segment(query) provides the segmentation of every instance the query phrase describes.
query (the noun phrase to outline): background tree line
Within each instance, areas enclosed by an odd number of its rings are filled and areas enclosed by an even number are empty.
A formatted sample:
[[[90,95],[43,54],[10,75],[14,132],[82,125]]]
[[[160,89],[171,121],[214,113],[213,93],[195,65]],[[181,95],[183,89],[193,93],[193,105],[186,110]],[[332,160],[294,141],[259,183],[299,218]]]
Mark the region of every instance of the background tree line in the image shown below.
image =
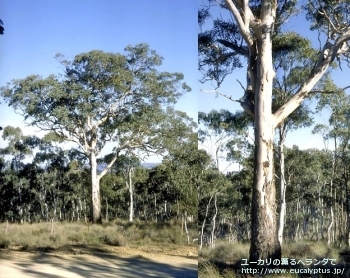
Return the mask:
[[[281,158],[281,152],[276,151],[274,156],[276,184],[283,180],[284,187],[278,187],[276,201],[279,202],[278,213],[285,209],[283,225],[282,242],[313,241],[323,241],[338,247],[349,246],[350,242],[349,163],[349,148],[350,138],[349,121],[350,97],[343,92],[317,97],[318,103],[316,111],[327,109],[329,113],[328,124],[316,124],[313,130],[314,136],[322,136],[326,147],[322,149],[301,149],[295,145],[290,148],[283,146],[283,162]],[[201,190],[199,205],[198,223],[201,236],[200,247],[209,246],[213,248],[218,240],[226,240],[230,242],[236,242],[249,243],[251,236],[251,206],[252,190],[251,186],[252,180],[254,149],[250,139],[243,130],[249,131],[249,120],[246,126],[237,126],[236,120],[241,117],[241,111],[234,114],[225,110],[217,111],[213,110],[209,113],[200,113],[199,122],[199,134],[203,135],[202,140],[212,140],[216,142],[216,147],[225,153],[220,159],[237,163],[234,171],[223,173],[219,171],[213,158],[212,176],[215,176],[216,184],[214,189],[210,183]],[[276,132],[274,144],[278,150],[280,143],[280,132]],[[285,189],[285,204],[283,209],[281,199],[283,189]],[[218,138],[229,138],[221,145],[222,140],[213,140],[213,134]]]
[[[0,205],[1,209],[0,217],[1,221],[20,222],[35,222],[48,221],[52,219],[56,221],[91,221],[91,202],[90,171],[87,159],[75,149],[66,150],[60,145],[46,138],[40,139],[35,136],[24,136],[20,128],[6,126],[2,138],[8,142],[7,147],[1,149],[0,191],[2,196]],[[101,180],[101,210],[102,218],[107,221],[118,219],[157,221],[161,220],[180,219],[186,215],[194,222],[197,218],[197,209],[198,203],[195,180],[199,178],[199,173],[196,161],[198,155],[192,148],[196,141],[192,141],[185,145],[176,147],[177,152],[164,158],[164,162],[151,168],[145,168],[137,156],[127,155],[120,156],[116,163]],[[104,167],[112,153],[99,160],[99,171]],[[192,140],[196,139],[196,134],[192,133]],[[190,175],[183,175],[186,171]]]

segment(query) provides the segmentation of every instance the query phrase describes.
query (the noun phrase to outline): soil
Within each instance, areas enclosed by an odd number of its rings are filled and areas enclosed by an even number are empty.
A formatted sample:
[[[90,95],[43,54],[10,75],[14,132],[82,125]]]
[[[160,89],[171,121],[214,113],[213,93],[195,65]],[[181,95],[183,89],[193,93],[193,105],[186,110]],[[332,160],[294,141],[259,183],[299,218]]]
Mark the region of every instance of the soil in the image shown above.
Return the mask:
[[[181,247],[173,248],[151,246],[133,247],[90,246],[78,245],[62,247],[58,249],[50,249],[52,248],[29,250],[21,251],[21,248],[4,249],[0,249],[0,278],[17,278],[38,277],[55,278],[86,278],[114,277],[131,278],[148,278],[153,277],[165,278],[169,277],[178,278],[198,278],[198,255],[196,246]]]

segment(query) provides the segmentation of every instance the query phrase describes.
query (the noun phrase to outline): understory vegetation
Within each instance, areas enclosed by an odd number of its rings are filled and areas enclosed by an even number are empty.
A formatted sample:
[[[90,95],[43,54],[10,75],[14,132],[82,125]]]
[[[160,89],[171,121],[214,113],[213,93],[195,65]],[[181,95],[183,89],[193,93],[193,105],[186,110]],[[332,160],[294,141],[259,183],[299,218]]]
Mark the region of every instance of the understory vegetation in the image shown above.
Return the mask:
[[[14,248],[24,251],[49,251],[76,245],[89,245],[98,246],[102,245],[135,247],[148,245],[173,247],[181,245],[187,245],[187,237],[186,232],[182,230],[181,223],[173,221],[167,222],[144,222],[136,221],[132,223],[125,221],[114,221],[116,222],[103,223],[103,225],[80,223],[75,223],[45,222],[33,224],[23,223],[25,224],[10,224],[4,223],[0,224],[0,249],[10,249]],[[197,226],[189,222],[188,227],[189,237],[194,238],[197,233]]]
[[[237,243],[228,243],[225,241],[221,241],[217,243],[215,248],[203,248],[199,254],[200,258],[199,265],[199,278],[225,278],[248,277],[248,274],[242,274],[241,269],[244,268],[245,261],[243,259],[249,259],[249,244]],[[332,246],[328,246],[326,242],[298,241],[300,242],[290,242],[285,244],[282,253],[282,258],[286,258],[305,261],[310,258],[322,261],[323,258],[334,259],[335,265],[332,265],[329,261],[325,266],[321,266],[325,269],[341,268],[346,267],[346,260],[345,256],[349,253],[349,250],[345,249],[339,252],[339,248]],[[298,269],[307,268],[312,266],[300,265],[281,267],[287,269],[291,268]],[[284,276],[269,275],[266,277],[301,277],[296,274],[284,274]],[[334,276],[323,276],[325,277],[332,277]],[[320,266],[314,266],[315,268]]]

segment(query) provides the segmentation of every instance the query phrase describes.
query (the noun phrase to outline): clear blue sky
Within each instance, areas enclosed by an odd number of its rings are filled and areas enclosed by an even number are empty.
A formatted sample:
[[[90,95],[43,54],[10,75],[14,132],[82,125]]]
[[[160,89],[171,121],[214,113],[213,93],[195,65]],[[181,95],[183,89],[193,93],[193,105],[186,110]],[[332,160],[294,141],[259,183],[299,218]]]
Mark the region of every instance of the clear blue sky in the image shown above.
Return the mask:
[[[185,76],[185,81],[193,91],[180,100],[176,108],[187,112],[192,118],[197,119],[198,103],[197,44],[197,0],[181,0],[173,1],[155,0],[151,1],[139,0],[128,1],[124,0],[58,0],[54,1],[42,0],[28,1],[0,0],[0,19],[4,22],[5,34],[0,37],[0,86],[13,79],[26,77],[31,74],[47,75],[60,72],[59,63],[54,59],[55,53],[61,53],[71,58],[78,54],[95,49],[111,52],[123,52],[124,47],[130,44],[134,45],[145,41],[164,58],[164,62],[161,70],[182,72]],[[11,109],[2,104],[0,108],[0,125],[4,126],[22,121],[18,116],[14,116]]]

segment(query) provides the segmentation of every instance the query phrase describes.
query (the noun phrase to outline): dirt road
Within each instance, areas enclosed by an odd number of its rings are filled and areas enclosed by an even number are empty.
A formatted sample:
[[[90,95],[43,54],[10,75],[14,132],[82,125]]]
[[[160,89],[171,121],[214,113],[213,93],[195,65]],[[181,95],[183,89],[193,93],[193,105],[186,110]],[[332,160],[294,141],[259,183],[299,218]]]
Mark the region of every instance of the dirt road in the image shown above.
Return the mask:
[[[126,278],[147,278],[151,277],[166,278],[198,278],[197,263],[197,255],[191,252],[183,250],[163,253],[159,253],[146,250],[137,250],[126,248],[115,248],[106,252],[98,252],[98,250],[94,250],[83,248],[75,248],[66,252],[58,251],[48,252],[30,252],[10,251],[2,252],[0,259],[0,278],[25,278],[30,277],[43,278],[83,278],[117,277]]]

